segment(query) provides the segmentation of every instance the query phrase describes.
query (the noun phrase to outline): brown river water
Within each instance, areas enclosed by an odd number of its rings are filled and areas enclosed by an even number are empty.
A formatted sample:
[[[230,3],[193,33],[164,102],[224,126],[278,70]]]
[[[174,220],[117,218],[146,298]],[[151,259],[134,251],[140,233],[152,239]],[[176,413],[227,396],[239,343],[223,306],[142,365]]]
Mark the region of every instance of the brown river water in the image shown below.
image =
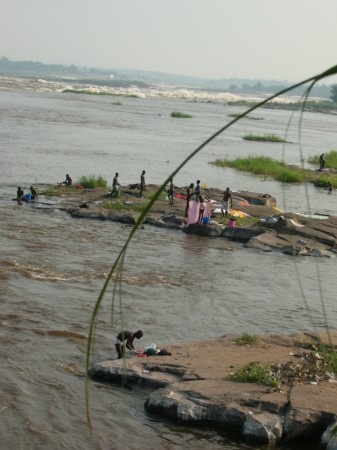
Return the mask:
[[[1,448],[36,449],[223,449],[267,448],[250,446],[223,432],[200,428],[187,428],[147,414],[143,406],[147,392],[90,382],[89,395],[93,428],[91,437],[86,420],[84,378],[88,329],[93,308],[111,266],[131,229],[119,224],[83,219],[75,220],[57,208],[57,200],[41,196],[41,205],[18,205],[13,199],[18,185],[45,184],[63,180],[68,171],[75,180],[84,174],[101,174],[111,182],[115,171],[119,171],[122,184],[137,182],[142,168],[147,170],[147,182],[160,183],[181,159],[227,120],[223,105],[202,104],[168,100],[122,99],[120,110],[111,105],[111,98],[6,90],[0,93],[1,142],[2,168],[0,178],[0,296],[1,300],[0,329],[2,374],[0,397],[0,426]],[[122,285],[122,315],[126,328],[144,330],[141,346],[156,343],[160,348],[171,342],[217,337],[226,334],[290,333],[323,329],[327,321],[332,328],[337,326],[335,259],[295,258],[273,253],[260,253],[222,239],[210,239],[186,235],[180,232],[147,227],[137,232],[127,252]],[[254,126],[262,128],[261,121],[238,126],[225,137],[221,137],[176,177],[176,184],[183,186],[199,178],[210,186],[270,193],[278,199],[278,207],[305,212],[337,213],[335,196],[309,186],[309,204],[303,186],[286,187],[274,182],[213,167],[207,163],[220,155],[229,156],[234,151],[244,155],[254,151],[239,136]],[[115,358],[113,340],[121,326],[120,305],[116,304],[113,324],[111,320],[112,285],[106,294],[97,322],[93,362]],[[308,154],[315,154],[333,149],[335,119],[311,113],[303,131],[303,144]],[[284,111],[260,111],[265,129],[281,134],[289,117]],[[168,111],[183,110],[194,115],[196,121],[172,123]],[[289,150],[289,160],[295,163],[300,158],[296,149]],[[276,150],[267,144],[261,151],[267,154]]]

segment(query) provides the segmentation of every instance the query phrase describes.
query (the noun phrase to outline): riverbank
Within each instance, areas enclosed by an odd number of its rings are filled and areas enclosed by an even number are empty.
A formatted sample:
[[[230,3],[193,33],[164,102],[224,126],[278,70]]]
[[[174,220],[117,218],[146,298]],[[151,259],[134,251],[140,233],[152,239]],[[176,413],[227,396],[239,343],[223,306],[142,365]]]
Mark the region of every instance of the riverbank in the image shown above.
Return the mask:
[[[240,242],[247,247],[266,252],[275,251],[290,255],[334,257],[337,251],[337,217],[318,214],[305,215],[283,212],[278,209],[276,199],[268,194],[243,191],[233,192],[232,214],[228,217],[223,217],[220,211],[223,193],[219,188],[207,188],[202,191],[211,202],[212,215],[208,224],[190,224],[188,227],[185,215],[186,200],[181,197],[186,193],[186,188],[176,188],[174,203],[170,204],[165,193],[162,193],[146,216],[142,225],[148,225],[166,228],[180,229],[185,233],[211,237],[221,237],[233,241]],[[58,187],[55,193],[60,201],[52,206],[61,209],[75,218],[81,218],[103,220],[108,220],[121,223],[125,226],[133,226],[158,186],[150,184],[144,192],[144,198],[139,198],[139,190],[128,187],[122,188],[118,197],[111,197],[106,189],[78,189],[62,187]]]
[[[92,367],[90,374],[94,380],[133,385],[151,390],[145,402],[145,407],[147,411],[186,425],[219,428],[223,431],[234,432],[247,442],[275,445],[285,442],[308,440],[329,443],[329,450],[337,449],[337,439],[330,436],[330,432],[337,422],[337,395],[335,374],[325,371],[325,362],[318,349],[321,342],[329,342],[327,334],[297,334],[290,336],[273,335],[256,337],[254,343],[248,345],[240,344],[240,340],[234,336],[226,336],[216,339],[186,342],[177,344],[165,345],[166,355],[147,356],[142,358],[130,352],[124,360],[109,360],[98,363]],[[232,381],[231,377],[238,369],[252,365],[275,366],[281,382],[277,388],[262,384]],[[336,348],[337,342],[337,331],[332,331],[330,335],[332,345]]]

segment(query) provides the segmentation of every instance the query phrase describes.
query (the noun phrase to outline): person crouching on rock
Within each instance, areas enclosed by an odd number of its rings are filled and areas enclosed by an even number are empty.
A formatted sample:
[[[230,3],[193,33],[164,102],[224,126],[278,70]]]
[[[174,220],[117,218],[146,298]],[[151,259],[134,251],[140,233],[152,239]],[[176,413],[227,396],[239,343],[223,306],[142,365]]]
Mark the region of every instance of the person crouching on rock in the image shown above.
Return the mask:
[[[130,331],[123,331],[119,333],[116,337],[115,342],[115,346],[118,357],[118,360],[122,358],[125,352],[125,347],[130,350],[135,350],[133,343],[133,342],[135,338],[139,339],[143,336],[143,332],[140,330],[136,331],[138,332],[133,333]]]

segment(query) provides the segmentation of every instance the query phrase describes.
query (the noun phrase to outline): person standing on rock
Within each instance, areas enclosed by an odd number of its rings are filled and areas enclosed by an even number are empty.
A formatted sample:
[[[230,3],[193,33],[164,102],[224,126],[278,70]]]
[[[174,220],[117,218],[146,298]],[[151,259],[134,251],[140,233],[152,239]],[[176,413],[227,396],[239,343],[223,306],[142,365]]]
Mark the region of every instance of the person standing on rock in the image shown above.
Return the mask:
[[[167,192],[169,201],[173,206],[174,202],[174,187],[173,180],[171,177],[169,187]]]
[[[206,205],[205,204],[205,197],[203,195],[199,195],[198,202],[199,200],[199,212],[198,223],[202,223],[203,221],[204,214]]]
[[[140,198],[142,198],[143,190],[144,190],[146,186],[145,179],[145,170],[143,170],[141,174],[140,181]]]
[[[201,191],[200,180],[197,180],[196,185],[194,192],[194,196],[196,201],[198,201],[199,197],[199,196],[201,193]]]
[[[136,331],[138,332],[133,333],[130,331],[123,331],[119,333],[116,337],[115,342],[115,346],[118,357],[118,359],[121,359],[125,353],[125,347],[130,350],[135,350],[133,343],[133,342],[135,338],[139,339],[143,336],[143,332],[140,330]]]
[[[222,216],[228,216],[229,209],[232,207],[232,198],[229,187],[228,186],[224,192],[222,204],[221,208]],[[225,214],[224,212],[225,210]]]
[[[194,194],[194,183],[191,183],[187,189],[186,196],[186,204],[185,215],[186,219],[188,217],[189,203],[192,198]]]
[[[324,169],[325,163],[324,153],[322,153],[319,157],[319,170],[322,171]]]
[[[115,178],[114,176],[112,186],[111,197],[114,194],[116,198],[119,194],[119,187],[121,186],[118,179],[119,175],[117,171],[115,174]]]

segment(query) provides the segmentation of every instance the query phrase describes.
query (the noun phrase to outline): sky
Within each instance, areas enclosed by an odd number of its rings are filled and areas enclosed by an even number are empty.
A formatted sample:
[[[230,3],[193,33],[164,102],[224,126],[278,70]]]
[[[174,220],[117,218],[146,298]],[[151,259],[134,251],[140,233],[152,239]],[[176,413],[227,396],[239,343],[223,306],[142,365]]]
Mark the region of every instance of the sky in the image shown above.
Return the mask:
[[[214,79],[242,78],[296,82],[317,74],[337,64],[337,0],[94,0],[0,0],[0,57],[4,56],[13,61],[37,61],[49,64],[72,64],[85,67],[146,70]]]

